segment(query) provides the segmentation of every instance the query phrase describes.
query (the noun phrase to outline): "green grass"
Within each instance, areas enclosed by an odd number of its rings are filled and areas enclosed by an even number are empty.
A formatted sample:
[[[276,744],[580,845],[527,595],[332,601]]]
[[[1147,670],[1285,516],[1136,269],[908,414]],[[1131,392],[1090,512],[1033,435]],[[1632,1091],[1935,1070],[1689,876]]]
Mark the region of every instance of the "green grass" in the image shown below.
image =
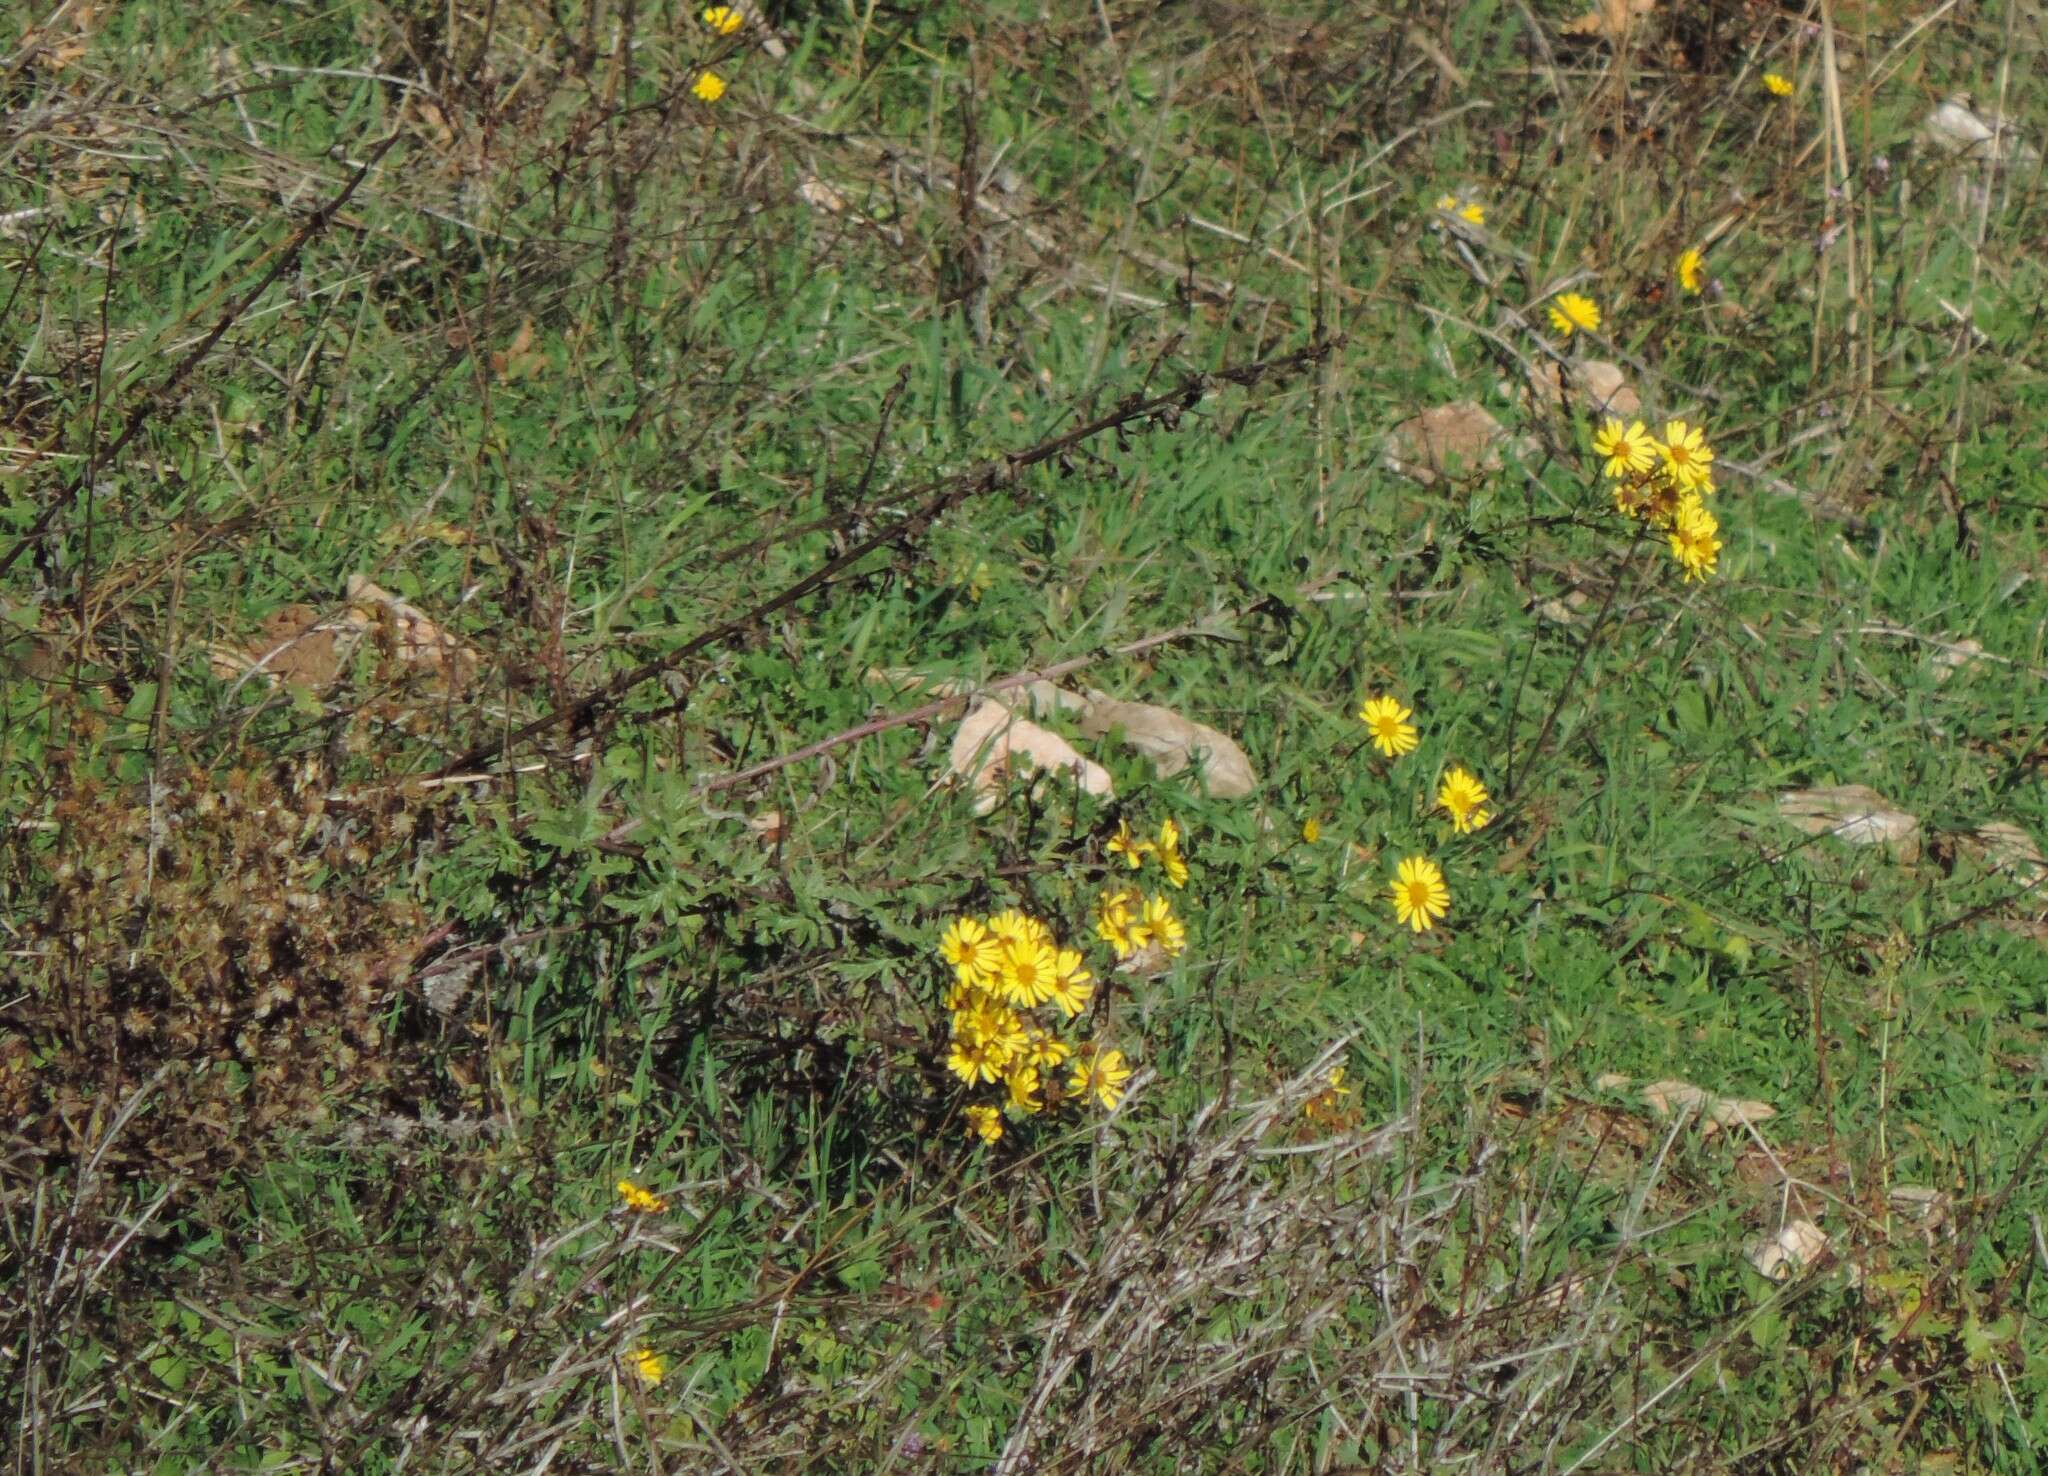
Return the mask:
[[[1644,18],[1619,87],[1608,46],[1559,37],[1567,6],[1165,11],[956,5],[782,17],[780,58],[670,5],[249,8],[115,6],[4,61],[6,234],[3,579],[9,980],[0,998],[7,1351],[25,1470],[1382,1470],[2033,1471],[2048,1437],[2041,1148],[2048,967],[2029,871],[1988,867],[1970,837],[1993,821],[2045,835],[2042,555],[2039,172],[1948,161],[1913,136],[1932,103],[1960,89],[2048,139],[2035,17],[1867,6],[1835,17],[1847,169],[1828,175],[1826,63],[1800,23],[1720,5]],[[1188,951],[1156,979],[1109,976],[1087,1025],[1141,1068],[1123,1107],[1013,1123],[999,1146],[970,1148],[945,1056],[937,935],[952,915],[1022,905],[1081,941],[1117,819],[1189,835]],[[876,679],[887,668],[980,682],[1087,657],[1062,683],[1167,707],[1235,737],[1259,773],[1253,796],[1216,799],[1111,739],[1075,741],[1114,776],[1114,804],[1020,784],[985,818],[941,778],[954,718],[900,724],[731,786],[711,782],[927,700]],[[1512,382],[1543,349],[1541,295],[1588,291],[1647,415],[1703,419],[1723,460],[1719,573],[1692,587],[1608,510],[1584,412],[1532,408]],[[288,605],[340,616],[353,574],[411,602],[468,649],[472,679],[444,685],[373,637],[312,689],[221,665]],[[1501,467],[1421,488],[1384,465],[1390,427],[1448,399],[1475,399],[1524,440]],[[1854,782],[1920,818],[1918,857],[1801,835],[1776,814],[1780,790]],[[1096,435],[1007,479],[975,471],[1187,380],[1322,345],[1327,355]],[[1659,1120],[1615,1074],[1770,1104],[1755,1133]],[[1454,910],[1427,936],[1397,927],[1385,896],[1398,857],[1438,858]],[[759,619],[751,613],[948,487],[979,490]],[[1803,1215],[1835,1253],[1775,1286],[1744,1251]],[[1452,838],[1430,799],[1453,761],[1485,777],[1500,815]],[[1353,715],[1380,690],[1414,705],[1422,747],[1388,765]],[[242,299],[392,133],[391,151],[263,292]],[[1461,245],[1427,208],[1446,189],[1486,202],[1485,233]],[[628,1174],[668,1199],[660,1216],[625,1216],[612,1185]],[[1714,290],[1679,293],[1671,263],[1703,240]],[[186,379],[166,381],[225,312],[230,326]],[[706,65],[733,83],[715,107],[688,95]],[[949,185],[964,158],[981,183],[971,218]],[[658,1388],[627,1371],[637,1347],[667,1361]],[[1352,1095],[1305,1109],[1336,1062]],[[1986,653],[1949,672],[1940,641]]]

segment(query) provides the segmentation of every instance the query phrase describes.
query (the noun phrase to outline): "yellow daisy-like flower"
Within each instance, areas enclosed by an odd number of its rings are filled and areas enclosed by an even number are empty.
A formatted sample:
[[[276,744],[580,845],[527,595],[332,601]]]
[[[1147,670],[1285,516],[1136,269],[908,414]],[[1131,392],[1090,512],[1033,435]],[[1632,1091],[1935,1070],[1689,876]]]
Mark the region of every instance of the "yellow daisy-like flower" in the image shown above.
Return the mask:
[[[1127,820],[1119,820],[1116,833],[1108,843],[1106,848],[1109,854],[1122,857],[1131,870],[1139,870],[1145,856],[1152,848],[1151,843],[1135,837]]]
[[[1412,711],[1392,696],[1383,695],[1369,699],[1357,714],[1369,729],[1371,740],[1384,757],[1392,758],[1411,752],[1419,745],[1419,732],[1411,722]]]
[[[1005,1130],[999,1110],[994,1105],[968,1105],[964,1110],[965,1127],[969,1134],[988,1144],[993,1144],[1001,1139]]]
[[[705,70],[697,79],[692,89],[693,94],[700,100],[706,103],[715,103],[723,96],[727,89],[727,82],[715,72]]]
[[[1595,454],[1605,459],[1605,475],[1617,479],[1649,470],[1655,461],[1655,443],[1640,420],[1624,426],[1620,419],[1608,418],[1594,437]]]
[[[1703,255],[1697,247],[1688,247],[1679,257],[1676,266],[1676,279],[1683,290],[1692,294],[1699,294],[1704,287]]]
[[[996,1045],[1006,1062],[1028,1046],[1028,1037],[1023,1017],[1014,1009],[991,999],[974,1012],[971,1024],[972,1031],[979,1037]]]
[[[1145,901],[1142,918],[1142,927],[1151,940],[1156,942],[1167,956],[1176,956],[1186,949],[1186,934],[1184,925],[1173,913],[1169,899],[1162,895],[1154,895]]]
[[[1022,1007],[1034,1007],[1052,997],[1058,985],[1057,951],[1050,942],[1018,939],[1004,943],[995,986],[1010,1004]]]
[[[1027,1042],[1021,1057],[1042,1070],[1057,1068],[1072,1055],[1072,1047],[1047,1030],[1034,1026],[1027,1026]]]
[[[1035,1114],[1044,1110],[1044,1101],[1037,1095],[1041,1086],[1041,1077],[1036,1067],[1028,1063],[1014,1063],[1004,1077],[1009,1105],[1024,1114]]]
[[[1000,960],[1001,945],[982,922],[972,917],[960,916],[950,924],[941,939],[940,952],[945,961],[954,967],[958,980],[963,983],[984,986],[993,979]]]
[[[1446,193],[1438,197],[1435,203],[1435,208],[1440,211],[1447,212],[1455,212],[1459,204],[1457,196],[1451,193]]]
[[[1094,930],[1097,936],[1108,943],[1119,959],[1127,958],[1146,942],[1147,935],[1133,913],[1139,902],[1139,894],[1130,888],[1102,893],[1096,903]]]
[[[1491,817],[1485,808],[1489,795],[1483,783],[1474,775],[1462,767],[1457,767],[1444,777],[1436,797],[1437,805],[1449,812],[1455,831],[1461,834],[1483,828]]]
[[[1051,943],[1052,933],[1045,923],[1016,909],[1006,909],[988,919],[988,929],[997,939],[1006,944],[1015,941]]]
[[[1664,438],[1655,448],[1671,481],[1681,492],[1698,491],[1712,479],[1709,469],[1715,455],[1704,440],[1702,430],[1681,420],[1667,422]]]
[[[1340,1097],[1350,1095],[1350,1089],[1343,1085],[1346,1072],[1346,1067],[1340,1063],[1330,1069],[1326,1077],[1326,1090],[1329,1094]]]
[[[1062,949],[1057,951],[1054,978],[1048,997],[1069,1019],[1086,1008],[1092,995],[1093,976],[1084,966],[1082,954],[1078,950]]]
[[[1133,1073],[1119,1049],[1097,1050],[1086,1059],[1076,1062],[1069,1083],[1070,1092],[1078,1097],[1094,1096],[1104,1109],[1113,1110],[1123,1098],[1125,1084]]]
[[[989,997],[986,984],[960,979],[956,974],[954,982],[948,988],[943,998],[943,1004],[949,1011],[960,1012],[970,1010]]]
[[[1303,821],[1300,832],[1301,838],[1305,843],[1313,845],[1321,838],[1321,827],[1319,821],[1312,815]]]
[[[1588,297],[1575,293],[1563,293],[1556,298],[1549,310],[1549,319],[1555,331],[1568,338],[1576,331],[1594,331],[1601,325],[1601,314],[1597,305]]]
[[[969,1086],[1000,1079],[1011,1057],[998,1042],[980,1037],[970,1032],[956,1034],[951,1044],[947,1060],[948,1068]]]
[[[617,1181],[616,1189],[628,1209],[636,1213],[649,1214],[659,1213],[667,1209],[665,1200],[627,1179]]]
[[[1434,862],[1422,857],[1408,857],[1399,863],[1396,880],[1391,884],[1392,898],[1398,922],[1420,933],[1433,926],[1435,921],[1448,913],[1449,894],[1440,869]]]
[[[1787,78],[1774,72],[1766,72],[1761,81],[1766,90],[1775,96],[1782,97],[1791,96],[1795,90],[1794,84]]]
[[[720,35],[732,35],[741,29],[745,22],[743,14],[731,6],[719,5],[706,8],[701,14],[701,21]]]
[[[650,1388],[660,1386],[666,1375],[666,1361],[651,1349],[641,1347],[630,1353],[629,1360],[634,1372],[643,1383]]]
[[[1718,522],[1706,509],[1697,495],[1688,494],[1681,503],[1669,531],[1670,547],[1674,558],[1683,568],[1687,582],[1702,581],[1715,572],[1721,542],[1718,538]]]
[[[1176,888],[1184,888],[1189,878],[1189,868],[1179,848],[1182,832],[1175,822],[1169,818],[1162,821],[1155,849],[1169,882]]]

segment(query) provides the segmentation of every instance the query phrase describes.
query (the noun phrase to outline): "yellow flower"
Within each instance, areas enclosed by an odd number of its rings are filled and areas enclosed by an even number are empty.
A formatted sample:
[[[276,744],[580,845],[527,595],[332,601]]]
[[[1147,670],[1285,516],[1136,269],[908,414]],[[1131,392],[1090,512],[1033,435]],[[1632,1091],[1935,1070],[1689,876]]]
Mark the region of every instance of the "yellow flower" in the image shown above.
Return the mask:
[[[1106,848],[1109,854],[1121,856],[1130,869],[1136,870],[1141,867],[1144,857],[1152,848],[1151,843],[1134,837],[1127,820],[1119,820],[1116,833],[1108,843]]]
[[[1151,940],[1156,941],[1167,956],[1175,956],[1184,951],[1186,946],[1185,926],[1173,914],[1170,902],[1164,895],[1154,895],[1144,903],[1142,927]]]
[[[1082,955],[1078,950],[1061,949],[1057,951],[1053,982],[1047,997],[1068,1017],[1075,1016],[1087,1007],[1092,994],[1093,976],[1084,966]]]
[[[1669,532],[1670,547],[1674,557],[1684,570],[1686,581],[1703,581],[1715,571],[1720,547],[1717,519],[1707,512],[1697,494],[1688,494],[1681,503]]]
[[[974,1034],[998,1047],[1005,1061],[1026,1048],[1028,1041],[1024,1020],[1017,1011],[997,1001],[989,1000],[974,1011],[969,1027]]]
[[[1133,916],[1133,909],[1139,902],[1139,894],[1129,888],[1102,893],[1097,901],[1094,930],[1097,936],[1108,943],[1119,959],[1129,958],[1146,940],[1147,934]]]
[[[980,1038],[971,1033],[956,1034],[951,1044],[947,1060],[947,1067],[968,1085],[995,1081],[1002,1075],[1009,1058],[996,1042]]]
[[[1457,767],[1444,777],[1437,795],[1437,805],[1449,812],[1455,831],[1462,834],[1485,827],[1490,817],[1485,807],[1489,797],[1486,788],[1477,777],[1462,767]]]
[[[1568,339],[1577,330],[1591,331],[1598,329],[1601,323],[1600,310],[1591,299],[1576,293],[1565,293],[1558,296],[1549,310],[1549,319],[1554,329]]]
[[[1703,255],[1697,247],[1689,247],[1679,256],[1676,267],[1676,278],[1683,290],[1692,294],[1699,294],[1704,286]]]
[[[1485,207],[1479,202],[1471,200],[1462,200],[1455,194],[1446,193],[1437,199],[1435,207],[1438,211],[1453,214],[1473,225],[1484,225]]]
[[[1392,884],[1392,898],[1398,922],[1419,933],[1429,928],[1449,910],[1449,894],[1440,869],[1434,862],[1422,857],[1408,857],[1399,863],[1396,880]]]
[[[941,940],[940,949],[943,959],[954,967],[957,979],[964,984],[986,986],[993,979],[1000,962],[1001,945],[980,920],[961,915],[950,924]]]
[[[1168,880],[1176,888],[1185,888],[1189,875],[1189,869],[1179,847],[1182,832],[1176,823],[1169,818],[1162,821],[1155,849]]]
[[[1762,78],[1763,86],[1772,94],[1779,97],[1791,96],[1795,90],[1793,82],[1783,76],[1774,72],[1766,72]]]
[[[992,916],[988,921],[988,929],[996,938],[1005,943],[1014,941],[1037,942],[1051,942],[1051,933],[1046,924],[1015,909],[1007,909]]]
[[[1655,460],[1655,443],[1640,420],[1624,426],[1621,420],[1609,417],[1594,437],[1595,454],[1605,459],[1605,475],[1616,479],[1649,470]]]
[[[1656,450],[1672,483],[1682,492],[1697,491],[1710,484],[1711,475],[1708,469],[1714,458],[1714,453],[1704,441],[1701,428],[1688,426],[1682,419],[1667,422],[1663,441],[1657,444]]]
[[[631,1352],[630,1358],[634,1371],[643,1383],[650,1387],[658,1387],[665,1377],[666,1371],[665,1359],[650,1349],[642,1347]]]
[[[1022,1007],[1033,1007],[1052,997],[1058,982],[1057,951],[1050,942],[1017,939],[1004,943],[996,980],[997,987],[1009,1004]]]
[[[992,1144],[1002,1139],[1004,1128],[999,1111],[995,1106],[983,1105],[971,1105],[964,1109],[965,1125],[970,1134],[980,1138],[984,1143]]]
[[[718,5],[705,9],[701,14],[702,22],[721,35],[732,35],[744,26],[744,15],[730,6]]]
[[[722,97],[727,89],[727,83],[716,72],[704,71],[698,78],[692,89],[694,96],[706,103],[715,103]]]
[[[1044,1070],[1059,1067],[1072,1053],[1072,1048],[1049,1031],[1036,1026],[1027,1026],[1025,1046],[1021,1056],[1032,1065]]]
[[[616,1189],[630,1211],[647,1214],[659,1213],[665,1210],[666,1204],[664,1200],[627,1179],[617,1181]]]
[[[1124,1095],[1124,1084],[1133,1073],[1119,1049],[1095,1050],[1088,1059],[1075,1063],[1069,1082],[1070,1092],[1079,1097],[1095,1096],[1104,1109],[1114,1110]]]
[[[1340,1064],[1330,1068],[1326,1075],[1326,1087],[1303,1102],[1303,1114],[1313,1122],[1328,1126],[1339,1125],[1343,1099],[1351,1094],[1351,1089],[1343,1085],[1347,1069]]]
[[[1413,751],[1419,744],[1419,733],[1409,720],[1414,714],[1394,697],[1383,695],[1368,700],[1360,710],[1359,717],[1369,728],[1372,742],[1385,757],[1392,758]]]
[[[1313,845],[1320,839],[1321,829],[1319,822],[1315,817],[1311,816],[1303,821],[1301,828],[1301,837],[1304,842]]]
[[[1035,1114],[1043,1110],[1045,1103],[1037,1096],[1041,1083],[1040,1075],[1036,1067],[1028,1063],[1018,1063],[1012,1065],[1005,1077],[1009,1106],[1027,1114]]]
[[[1014,1011],[985,997],[956,1012],[952,1022],[953,1035],[947,1066],[968,1085],[998,1080],[1015,1056],[1029,1044],[1022,1020]]]

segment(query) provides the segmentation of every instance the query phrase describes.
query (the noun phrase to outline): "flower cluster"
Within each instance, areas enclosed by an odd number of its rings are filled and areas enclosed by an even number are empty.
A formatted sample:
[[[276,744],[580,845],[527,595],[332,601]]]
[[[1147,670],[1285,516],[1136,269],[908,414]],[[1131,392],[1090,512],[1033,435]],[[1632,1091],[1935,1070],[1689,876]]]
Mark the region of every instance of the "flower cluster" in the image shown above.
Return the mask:
[[[1190,870],[1181,849],[1182,834],[1177,824],[1169,818],[1161,822],[1156,840],[1134,836],[1127,821],[1119,821],[1117,832],[1107,844],[1108,853],[1121,858],[1130,870],[1140,870],[1148,858],[1156,860],[1170,883],[1177,889],[1186,887]]]
[[[1595,435],[1594,449],[1612,486],[1617,509],[1665,534],[1673,557],[1688,581],[1703,580],[1715,572],[1720,544],[1718,523],[1704,501],[1715,492],[1711,468],[1715,457],[1700,428],[1679,420],[1668,421],[1662,439],[1649,432],[1640,421],[1626,424],[1610,417]]]
[[[730,37],[742,29],[747,22],[743,12],[731,6],[717,5],[702,10],[700,18],[704,24],[720,37]],[[691,90],[694,97],[707,104],[716,103],[727,91],[728,83],[718,72],[706,69],[699,74]]]
[[[617,1182],[616,1188],[628,1211],[641,1214],[655,1214],[663,1212],[666,1208],[665,1200],[627,1179],[622,1179]]]
[[[1452,215],[1473,225],[1484,225],[1485,209],[1483,204],[1473,199],[1446,192],[1435,201],[1436,210]]]
[[[1130,959],[1147,948],[1155,948],[1164,957],[1178,956],[1186,947],[1186,927],[1173,910],[1170,900],[1161,894],[1146,896],[1133,887],[1108,890],[1098,897],[1095,910],[1094,929],[1096,936],[1107,943],[1120,961]]]
[[[1449,890],[1440,867],[1426,856],[1414,855],[1401,860],[1389,888],[1397,922],[1420,934],[1449,913]],[[1454,765],[1441,777],[1434,805],[1444,812],[1456,834],[1469,834],[1484,828],[1491,819],[1489,792],[1480,777],[1461,765]],[[1401,757],[1418,748],[1421,734],[1413,721],[1414,711],[1391,694],[1378,694],[1367,699],[1357,714],[1367,728],[1370,741],[1389,759]]]
[[[941,938],[940,954],[954,972],[945,1000],[951,1019],[947,1067],[968,1086],[1001,1085],[1002,1104],[976,1103],[965,1109],[966,1129],[984,1142],[994,1143],[1002,1137],[1004,1108],[1016,1116],[1033,1116],[1068,1101],[1094,1096],[1106,1108],[1114,1108],[1131,1073],[1119,1051],[1069,1044],[1039,1013],[1049,1006],[1061,1023],[1072,1021],[1088,1006],[1096,983],[1079,950],[1061,946],[1046,922],[1010,908],[985,919],[957,916]],[[1070,1073],[1063,1092],[1057,1072],[1071,1061]]]

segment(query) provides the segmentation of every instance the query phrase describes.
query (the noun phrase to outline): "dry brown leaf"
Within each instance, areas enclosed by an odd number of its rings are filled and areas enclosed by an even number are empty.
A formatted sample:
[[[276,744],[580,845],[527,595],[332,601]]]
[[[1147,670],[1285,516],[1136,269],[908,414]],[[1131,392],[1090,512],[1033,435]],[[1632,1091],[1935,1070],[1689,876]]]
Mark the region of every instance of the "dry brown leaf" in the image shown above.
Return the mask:
[[[763,844],[771,846],[778,845],[786,838],[788,831],[782,814],[774,809],[748,818],[746,822],[749,829]]]
[[[263,621],[260,634],[244,647],[217,643],[208,648],[209,665],[219,679],[231,682],[251,673],[312,691],[323,691],[338,678],[361,636],[363,628],[345,618],[324,621],[313,607],[295,603],[275,611]]]
[[[474,674],[477,662],[474,653],[443,631],[414,606],[358,575],[348,580],[347,603],[339,614],[324,619],[314,608],[299,603],[280,608],[264,620],[259,636],[242,647],[216,643],[207,650],[214,674],[227,681],[254,674],[317,692],[331,686],[341,675],[363,638],[383,638],[393,658],[402,664],[420,667],[446,686],[459,687]]]
[[[1977,828],[1975,832],[1958,837],[1961,848],[1981,861],[1993,874],[2011,872],[2018,881],[2030,884],[2048,870],[2048,861],[2027,831],[2020,826],[2006,822],[1989,822]]]
[[[474,674],[478,663],[474,652],[439,627],[417,607],[359,575],[350,576],[347,585],[348,615],[368,629],[379,629],[389,642],[393,656],[403,664],[422,666],[450,687],[462,687]]]
[[[1642,407],[1639,396],[1627,383],[1623,372],[1616,364],[1601,360],[1578,360],[1568,366],[1548,361],[1537,367],[1531,379],[1532,396],[1541,403],[1562,404],[1570,400],[1583,401],[1589,412],[1596,415],[1629,418],[1639,415]]]
[[[1078,719],[1083,732],[1093,738],[1120,731],[1125,741],[1148,757],[1160,778],[1170,777],[1194,765],[1209,795],[1221,798],[1246,797],[1256,788],[1257,778],[1245,753],[1232,739],[1215,729],[1155,705],[1120,701],[1091,689]]]
[[[534,349],[535,329],[531,317],[524,320],[514,337],[504,350],[492,352],[488,357],[493,373],[502,380],[517,380],[530,377],[547,365],[546,353]]]
[[[1693,1084],[1678,1080],[1663,1080],[1641,1086],[1638,1095],[1657,1117],[1667,1119],[1689,1113],[1698,1113],[1703,1136],[1710,1136],[1723,1129],[1761,1122],[1776,1116],[1776,1108],[1760,1101],[1720,1097]],[[1632,1079],[1619,1073],[1607,1073],[1598,1078],[1595,1084],[1602,1089],[1620,1091],[1632,1087]]]
[[[1070,774],[1084,792],[1104,798],[1113,797],[1113,785],[1108,772],[1080,754],[1063,737],[1017,715],[1000,701],[983,700],[962,719],[950,748],[948,773],[951,778],[967,780],[976,794],[974,813],[987,814],[998,804],[1009,775],[1046,771]]]
[[[1829,1238],[1810,1220],[1796,1219],[1788,1222],[1777,1232],[1752,1244],[1746,1253],[1750,1262],[1761,1274],[1774,1281],[1785,1281],[1801,1273],[1829,1249]]]
[[[1427,486],[1445,475],[1469,475],[1496,470],[1501,466],[1500,450],[1507,437],[1506,429],[1480,405],[1468,399],[1435,407],[1398,424],[1388,435],[1387,462],[1394,471]]]
[[[1656,0],[1602,0],[1594,9],[1566,24],[1561,33],[1568,36],[1599,36],[1611,41],[1618,41],[1624,37],[1637,17],[1651,13],[1655,8]]]
[[[982,701],[997,704],[1030,719],[1069,715],[1087,738],[1102,738],[1120,731],[1127,743],[1147,757],[1159,777],[1170,777],[1194,766],[1203,778],[1206,792],[1216,797],[1237,798],[1254,792],[1257,776],[1242,748],[1224,733],[1153,704],[1126,702],[1094,689],[1081,694],[1040,679],[987,695]],[[867,678],[906,694],[918,693],[940,698],[959,696],[964,704],[976,694],[972,683],[952,678],[929,679],[911,669],[872,668]]]
[[[1897,809],[1866,785],[1856,784],[1781,792],[1776,800],[1781,816],[1808,835],[1829,836],[1851,845],[1885,845],[1900,863],[1917,861],[1920,851],[1920,823],[1914,815]]]

